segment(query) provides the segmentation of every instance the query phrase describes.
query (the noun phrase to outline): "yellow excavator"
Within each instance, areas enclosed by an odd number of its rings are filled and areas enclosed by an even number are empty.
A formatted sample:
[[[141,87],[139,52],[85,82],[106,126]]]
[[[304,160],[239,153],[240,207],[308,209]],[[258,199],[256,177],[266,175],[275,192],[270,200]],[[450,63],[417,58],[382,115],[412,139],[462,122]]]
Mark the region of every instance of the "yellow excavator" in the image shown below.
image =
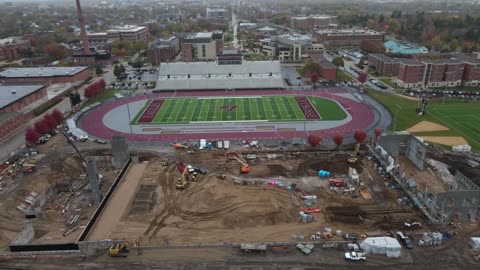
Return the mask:
[[[112,245],[109,250],[109,255],[112,257],[127,257],[128,255],[129,250],[129,246],[128,242],[124,242],[120,243],[112,244]]]
[[[240,171],[241,174],[248,174],[250,172],[250,168],[248,164],[243,158],[240,154],[236,154],[238,155],[234,157],[234,158],[242,164]]]
[[[176,187],[178,189],[183,189],[188,185],[187,176],[189,174],[188,170],[188,166],[187,168],[186,166],[182,173],[180,178],[177,180]]]
[[[358,160],[358,155],[360,148],[360,143],[357,143],[357,144],[354,151],[348,159],[347,162],[353,164],[357,162]]]

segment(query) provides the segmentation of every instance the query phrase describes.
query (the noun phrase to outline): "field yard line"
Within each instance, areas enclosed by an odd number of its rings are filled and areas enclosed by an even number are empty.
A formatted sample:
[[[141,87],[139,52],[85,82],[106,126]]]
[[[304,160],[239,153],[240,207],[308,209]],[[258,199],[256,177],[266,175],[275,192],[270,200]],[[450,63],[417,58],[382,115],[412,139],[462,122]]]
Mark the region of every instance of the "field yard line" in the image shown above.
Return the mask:
[[[268,102],[269,98],[267,97],[262,97],[262,103],[264,104],[264,108],[269,108],[269,111],[270,113],[266,115],[267,120],[268,119],[272,118],[273,113],[274,115],[273,109],[270,103]]]
[[[186,117],[185,123],[186,122],[190,122],[193,114],[194,112],[194,108],[196,104],[196,100],[192,98],[193,99],[189,99],[190,101],[189,105],[185,113],[184,117]]]
[[[202,100],[201,103],[201,107],[200,112],[198,116],[195,116],[196,120],[194,121],[203,121],[208,120],[202,118],[204,114],[204,109],[207,102]],[[208,111],[208,107],[207,105],[207,109]]]
[[[320,118],[321,121],[323,119],[321,115],[317,110],[313,103],[310,99],[310,97],[307,97],[307,99],[311,106]],[[337,107],[338,106],[343,110],[345,111],[339,103],[337,103]],[[324,99],[327,100],[329,99]]]
[[[279,107],[282,106],[283,106],[283,111],[282,109],[281,113],[283,112],[287,114],[282,115],[282,120],[290,120],[291,118],[289,117],[289,113],[287,108],[282,98],[280,97],[275,97],[275,101],[278,105]]]
[[[253,116],[252,114],[252,119],[255,118],[255,120],[261,120],[258,116],[260,112],[259,111],[256,101],[256,99],[252,99],[251,101],[253,102],[255,108],[255,112]],[[250,103],[250,107],[252,108],[252,103]]]
[[[263,98],[258,98],[260,99],[256,99],[257,104],[259,104],[259,111],[261,106],[262,111],[263,109],[263,114],[264,118],[268,119],[267,116],[267,115],[264,104],[263,103]]]
[[[305,115],[304,115],[299,107],[299,106],[294,97],[287,97],[290,104],[295,113],[297,119],[299,120],[303,120],[305,117]]]
[[[468,126],[470,130],[474,130],[474,132],[479,133],[480,129],[479,129],[468,122],[458,122],[463,124],[461,125],[465,125]]]
[[[177,103],[172,113],[173,124],[178,122],[178,118],[182,107],[186,100],[182,99],[178,101],[180,102],[178,103]]]
[[[479,142],[456,128],[454,128],[456,131],[469,138],[473,141],[477,143],[478,144],[480,144],[480,142]],[[463,126],[456,121],[447,116],[440,112],[435,108],[433,108],[434,111],[449,119],[450,119],[454,122],[460,125],[461,126]],[[449,123],[443,120],[434,114],[431,114],[440,121],[444,123],[448,126]]]
[[[219,107],[223,105],[222,100],[224,99],[220,98],[219,98],[217,103],[218,105],[217,109],[218,110],[214,111],[215,121],[221,121],[222,119],[222,114],[223,110]]]
[[[275,103],[275,107],[276,105],[276,103],[274,97],[270,97],[268,100],[272,108],[272,110],[274,114],[273,113],[272,115],[273,119],[271,120],[280,120],[276,118],[279,117],[281,118],[283,116],[279,115],[276,115],[274,108],[273,110],[274,106],[272,103],[272,99]],[[278,111],[278,106],[276,107],[277,109]],[[273,117],[273,115],[275,115],[275,117]]]
[[[165,100],[161,107],[155,116],[152,122],[153,123],[159,123],[161,119],[166,112],[166,109],[164,110],[162,114],[160,114],[160,112],[165,105],[165,109],[169,105],[171,101],[169,100]]]

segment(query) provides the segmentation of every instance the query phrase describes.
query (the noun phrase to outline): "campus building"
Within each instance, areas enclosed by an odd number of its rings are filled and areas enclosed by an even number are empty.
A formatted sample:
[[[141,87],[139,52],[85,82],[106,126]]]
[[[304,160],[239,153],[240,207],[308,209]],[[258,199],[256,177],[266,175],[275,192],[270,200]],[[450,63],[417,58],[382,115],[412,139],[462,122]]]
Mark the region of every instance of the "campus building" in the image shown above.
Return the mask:
[[[148,61],[153,65],[158,65],[163,62],[173,62],[178,54],[180,50],[180,46],[178,38],[174,36],[167,38],[163,38],[157,39],[148,45],[147,54]]]
[[[217,55],[222,51],[224,46],[223,33],[222,31],[216,31],[214,32],[207,32],[189,33],[184,36],[180,39],[180,45],[182,56],[182,61],[186,62],[199,61],[212,61],[216,59]]]
[[[421,46],[416,46],[411,44],[395,41],[388,41],[384,43],[385,48],[387,53],[398,54],[414,55],[415,54],[425,54],[429,52],[428,48]]]
[[[13,68],[0,72],[0,83],[11,83],[34,84],[45,84],[70,83],[81,81],[85,81],[92,76],[91,71],[88,67],[80,67],[40,67],[18,68]]]
[[[323,44],[313,42],[313,38],[309,35],[289,34],[284,35],[274,36],[269,38],[261,39],[257,44],[257,53],[262,53],[266,55],[280,60],[281,61],[301,61],[306,59],[311,56],[317,55],[321,55],[324,50]]]
[[[368,56],[369,66],[381,74],[388,76],[397,76],[397,83],[400,87],[407,88],[416,87],[420,88],[431,87],[453,87],[462,85],[467,86],[476,86],[480,85],[480,59],[476,59],[464,54],[450,53],[435,57],[435,59],[430,59],[426,57],[414,59],[406,58],[394,58],[381,54],[371,54]]]
[[[124,40],[136,43],[147,40],[149,36],[148,28],[144,26],[130,25],[126,25],[124,26],[120,26],[110,29],[105,32],[87,33],[87,37],[90,45],[99,49],[108,49],[111,44],[116,41]]]
[[[226,9],[222,8],[211,8],[207,7],[206,10],[206,17],[209,19],[224,19],[226,16]]]
[[[30,40],[25,40],[20,37],[10,37],[8,38],[0,39],[0,61],[5,61],[3,60],[12,61],[20,59],[20,50],[24,48],[28,48],[32,46]]]
[[[319,76],[325,81],[336,81],[337,66],[332,63],[322,56],[314,56],[312,57],[311,57],[314,62],[318,64],[319,68]]]
[[[336,16],[324,15],[308,15],[310,16],[305,16],[291,17],[290,20],[290,27],[294,29],[302,30],[323,29],[332,28],[332,26],[337,24],[337,18]]]
[[[41,84],[35,85],[10,85],[0,85],[0,141],[6,138],[32,118],[33,114],[30,112],[24,112],[23,110],[32,104],[42,99],[47,96],[46,86]]]
[[[358,48],[363,41],[369,41],[379,45],[379,46],[383,45],[385,33],[372,30],[365,28],[360,29],[328,29],[318,30],[314,31],[314,35],[319,43],[324,43],[325,48],[329,49],[348,48]]]

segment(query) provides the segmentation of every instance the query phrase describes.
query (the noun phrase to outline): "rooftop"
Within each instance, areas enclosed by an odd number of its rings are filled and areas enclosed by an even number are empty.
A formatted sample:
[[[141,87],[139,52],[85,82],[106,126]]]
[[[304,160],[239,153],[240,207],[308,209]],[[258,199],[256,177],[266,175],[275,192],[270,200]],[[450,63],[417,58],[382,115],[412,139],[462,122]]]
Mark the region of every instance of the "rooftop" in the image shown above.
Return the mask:
[[[177,37],[173,36],[172,36],[168,38],[160,38],[153,41],[149,44],[149,48],[155,47],[153,48],[169,47],[173,45],[177,39]]]
[[[159,77],[156,89],[161,90],[210,89],[233,89],[268,88],[280,88],[284,87],[281,73],[279,61],[245,61],[241,64],[233,65],[219,65],[215,62],[197,62],[187,63],[183,62],[165,63],[160,66]]]
[[[382,54],[372,53],[374,54],[370,54],[370,56],[374,57],[384,62],[399,62],[399,59],[395,58],[392,58],[386,55]]]
[[[425,47],[419,47],[411,44],[394,41],[388,41],[384,43],[384,45],[388,52],[394,53],[405,54],[423,54],[428,53],[428,49]]]
[[[369,29],[352,28],[350,29],[330,29],[316,30],[316,33],[320,34],[331,35],[329,36],[340,35],[379,35],[383,33]]]
[[[310,18],[313,19],[327,19],[336,18],[336,16],[326,15],[308,15],[310,16],[305,16],[291,17],[291,19],[298,20],[305,20]]]
[[[34,78],[43,77],[68,76],[72,76],[77,74],[89,68],[87,67],[80,67],[34,67],[18,68],[14,68],[8,69],[0,73],[0,78],[4,77],[5,78],[10,78],[29,77]]]
[[[396,58],[399,59],[400,63],[406,65],[412,65],[423,66],[424,64],[424,63],[420,61],[415,59],[403,58]]]
[[[44,85],[37,84],[39,85],[0,85],[0,109],[2,109],[10,104],[27,96],[42,89]]]
[[[315,56],[311,58],[320,65],[325,68],[331,68],[329,69],[335,68],[336,70],[337,66],[332,63],[325,58],[326,57],[320,56]]]
[[[145,26],[129,25],[125,25],[123,26],[118,26],[114,27],[106,32],[110,33],[125,32],[137,32],[143,30],[147,29],[146,28]]]

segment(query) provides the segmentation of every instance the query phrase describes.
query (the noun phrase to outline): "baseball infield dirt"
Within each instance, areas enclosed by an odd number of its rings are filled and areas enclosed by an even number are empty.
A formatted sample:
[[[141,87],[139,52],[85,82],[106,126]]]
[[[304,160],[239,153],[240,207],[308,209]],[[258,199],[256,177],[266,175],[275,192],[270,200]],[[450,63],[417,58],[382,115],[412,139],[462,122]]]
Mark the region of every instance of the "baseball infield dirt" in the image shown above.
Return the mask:
[[[424,121],[420,122],[406,130],[406,131],[413,132],[423,132],[436,131],[440,131],[449,130],[448,128],[439,124],[428,121]]]
[[[422,136],[422,138],[426,140],[431,142],[449,146],[460,145],[468,144],[468,143],[463,137],[449,136]]]

